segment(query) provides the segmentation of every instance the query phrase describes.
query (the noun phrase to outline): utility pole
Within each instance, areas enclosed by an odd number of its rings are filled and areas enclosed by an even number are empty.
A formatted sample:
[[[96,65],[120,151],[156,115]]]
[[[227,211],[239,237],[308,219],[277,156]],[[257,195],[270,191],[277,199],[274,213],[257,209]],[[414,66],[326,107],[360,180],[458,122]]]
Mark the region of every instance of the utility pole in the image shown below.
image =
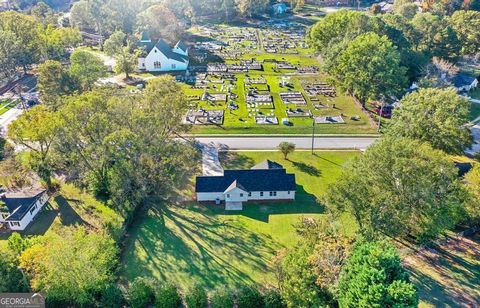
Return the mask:
[[[314,153],[314,142],[315,138],[314,140],[315,136],[315,118],[313,118],[312,131],[312,146],[311,150],[312,152],[312,156]]]

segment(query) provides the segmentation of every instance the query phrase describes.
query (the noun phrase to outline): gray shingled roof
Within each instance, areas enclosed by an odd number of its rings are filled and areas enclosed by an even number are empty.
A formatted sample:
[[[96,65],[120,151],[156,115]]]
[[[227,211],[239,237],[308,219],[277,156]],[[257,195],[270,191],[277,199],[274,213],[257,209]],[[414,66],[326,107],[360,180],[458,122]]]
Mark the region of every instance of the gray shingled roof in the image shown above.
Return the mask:
[[[264,161],[258,164],[251,168],[252,169],[283,169],[283,166],[273,161],[267,160]]]
[[[175,48],[177,48],[185,52],[187,52],[188,47],[186,45],[183,41],[180,40],[180,42],[179,40],[175,46]]]
[[[296,187],[295,174],[287,174],[285,169],[249,169],[247,170],[225,170],[223,176],[198,176],[196,179],[196,192],[224,192],[236,181],[237,185],[241,183],[242,189],[248,192],[261,191],[295,191]]]
[[[10,214],[6,220],[9,221],[17,221],[21,220],[34,204],[45,192],[45,190],[40,190],[31,195],[15,194],[7,194],[2,200],[7,208]]]

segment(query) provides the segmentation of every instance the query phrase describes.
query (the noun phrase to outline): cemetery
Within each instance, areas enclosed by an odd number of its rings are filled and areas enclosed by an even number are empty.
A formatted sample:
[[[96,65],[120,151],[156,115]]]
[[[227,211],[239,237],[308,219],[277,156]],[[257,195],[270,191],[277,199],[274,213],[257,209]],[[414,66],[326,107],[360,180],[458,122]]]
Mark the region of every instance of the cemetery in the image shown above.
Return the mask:
[[[316,132],[321,133],[368,133],[375,132],[369,120],[355,103],[352,98],[337,91],[336,87],[327,82],[327,78],[319,71],[320,64],[314,56],[304,37],[305,31],[304,27],[292,22],[259,22],[254,25],[248,24],[244,26],[210,25],[203,25],[190,30],[192,36],[191,53],[192,63],[185,74],[176,77],[188,97],[190,109],[186,115],[184,122],[193,125],[193,132],[199,134],[258,133],[310,133],[313,122],[317,125]],[[345,124],[339,126],[327,124],[340,123]]]

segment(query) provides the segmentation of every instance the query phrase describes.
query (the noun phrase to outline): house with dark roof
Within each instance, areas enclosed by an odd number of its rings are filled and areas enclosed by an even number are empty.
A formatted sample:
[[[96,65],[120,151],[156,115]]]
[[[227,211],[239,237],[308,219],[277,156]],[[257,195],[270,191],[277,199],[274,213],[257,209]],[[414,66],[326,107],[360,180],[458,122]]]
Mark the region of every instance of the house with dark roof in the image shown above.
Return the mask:
[[[46,190],[41,188],[30,188],[25,189],[0,193],[0,223],[12,230],[20,231],[25,229],[33,220],[47,202],[48,202],[49,196]]]
[[[478,79],[474,77],[464,73],[458,73],[450,79],[451,84],[456,88],[458,92],[468,92],[472,90],[478,86]]]
[[[283,166],[273,161],[267,160],[249,169],[239,170],[225,170],[223,176],[198,176],[196,179],[196,197],[198,202],[215,202],[218,204],[225,202],[225,206],[226,210],[242,210],[244,202],[255,201],[275,201],[273,200],[291,201],[295,200],[296,186],[295,175],[287,173]]]
[[[164,72],[173,71],[182,71],[187,69],[189,64],[188,47],[180,40],[172,49],[165,40],[159,39],[157,43],[153,43],[146,32],[143,32],[140,41],[137,42],[137,47],[144,50],[144,56],[140,56],[138,59],[138,69],[141,71]]]

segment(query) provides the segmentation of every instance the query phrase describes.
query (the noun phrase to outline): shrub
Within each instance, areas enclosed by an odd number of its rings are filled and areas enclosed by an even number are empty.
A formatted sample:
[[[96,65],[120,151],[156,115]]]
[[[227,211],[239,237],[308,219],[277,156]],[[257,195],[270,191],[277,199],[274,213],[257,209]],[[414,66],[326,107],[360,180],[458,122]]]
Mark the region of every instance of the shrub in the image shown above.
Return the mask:
[[[181,298],[179,294],[178,293],[177,288],[173,285],[169,284],[159,288],[156,294],[155,301],[155,305],[153,305],[157,308],[178,308],[181,304]]]
[[[128,301],[129,305],[133,308],[142,308],[153,302],[154,297],[154,293],[151,282],[141,277],[137,277],[132,283],[129,289],[128,294]]]
[[[225,287],[222,288],[219,288],[212,292],[210,298],[210,307],[213,308],[232,308],[234,304],[233,300],[233,296],[232,291]]]
[[[270,288],[264,294],[264,300],[265,308],[282,308],[286,307],[286,304],[284,303],[282,298],[278,290]]]
[[[260,292],[255,287],[251,286],[247,286],[240,289],[238,295],[238,299],[237,304],[238,308],[248,308],[263,307],[264,301],[262,296]]]
[[[185,299],[186,303],[189,308],[203,308],[208,306],[208,299],[207,294],[205,290],[202,286],[198,285],[195,285],[192,289],[191,288],[185,297]]]
[[[100,307],[109,308],[123,307],[125,302],[123,294],[116,284],[111,284],[107,286],[106,286],[105,290],[102,292],[100,300]]]

